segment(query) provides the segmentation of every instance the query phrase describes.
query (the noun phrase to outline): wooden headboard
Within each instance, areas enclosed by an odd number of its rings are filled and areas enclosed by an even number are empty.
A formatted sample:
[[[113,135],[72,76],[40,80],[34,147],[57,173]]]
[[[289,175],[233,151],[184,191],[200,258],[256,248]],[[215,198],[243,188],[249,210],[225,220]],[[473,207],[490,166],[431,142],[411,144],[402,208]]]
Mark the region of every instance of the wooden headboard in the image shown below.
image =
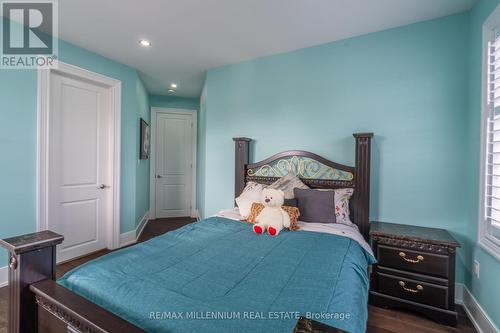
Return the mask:
[[[256,163],[249,162],[251,138],[234,138],[235,146],[235,198],[241,194],[247,182],[252,181],[263,184],[270,184],[286,174],[291,170],[307,185],[312,188],[325,189],[354,188],[354,194],[350,203],[351,219],[358,227],[361,234],[368,240],[369,224],[370,178],[371,141],[374,133],[353,133],[356,142],[355,155],[355,167],[349,166],[337,163],[310,152],[298,150],[293,150],[282,152]]]

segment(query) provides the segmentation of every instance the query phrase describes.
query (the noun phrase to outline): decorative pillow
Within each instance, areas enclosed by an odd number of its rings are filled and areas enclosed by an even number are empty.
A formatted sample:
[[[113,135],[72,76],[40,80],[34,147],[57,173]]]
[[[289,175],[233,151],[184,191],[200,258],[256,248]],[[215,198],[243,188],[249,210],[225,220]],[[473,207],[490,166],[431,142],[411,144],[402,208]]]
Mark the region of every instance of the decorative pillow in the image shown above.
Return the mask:
[[[293,198],[295,199],[285,199],[284,202],[283,206],[294,207],[298,207],[298,203],[297,199]]]
[[[294,194],[298,201],[299,209],[301,213],[301,221],[305,222],[328,223],[336,223],[335,200],[335,193],[332,191],[322,191],[311,189],[306,189],[294,188]]]
[[[289,230],[299,230],[300,228],[298,224],[299,217],[300,215],[300,211],[298,207],[282,206],[282,209],[286,212],[287,212],[290,218],[290,226]]]
[[[282,177],[267,187],[269,188],[282,190],[285,194],[285,199],[294,199],[294,188],[305,189],[309,189],[309,187],[302,182],[291,170],[286,176]]]
[[[299,209],[296,207],[282,206],[281,208],[289,215],[290,219],[290,226],[289,230],[299,230],[300,228],[298,225],[298,219],[300,215]],[[262,203],[254,202],[251,207],[251,211],[249,215],[246,220],[246,221],[251,223],[255,223],[257,217],[264,208],[265,207]]]
[[[264,186],[255,182],[248,182],[246,186],[240,196],[235,199],[236,203],[238,206],[240,214],[243,218],[247,218],[250,213],[250,208],[251,210],[252,203],[260,201],[262,192]]]
[[[350,219],[349,201],[352,196],[355,190],[351,188],[345,188],[343,189],[338,189],[334,190],[335,196],[335,208],[336,222],[339,223],[349,225],[354,225]]]

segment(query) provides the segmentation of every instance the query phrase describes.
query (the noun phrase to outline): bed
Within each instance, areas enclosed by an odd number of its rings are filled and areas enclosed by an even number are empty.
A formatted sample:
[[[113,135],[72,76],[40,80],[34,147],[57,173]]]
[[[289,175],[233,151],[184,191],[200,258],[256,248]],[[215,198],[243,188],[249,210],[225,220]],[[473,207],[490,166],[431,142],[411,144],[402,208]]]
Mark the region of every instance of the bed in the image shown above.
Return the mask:
[[[10,321],[9,332],[195,332],[293,332],[300,317],[315,320],[344,332],[362,333],[366,328],[368,288],[368,266],[375,261],[366,240],[369,226],[368,222],[371,134],[356,134],[356,165],[351,167],[332,162],[310,152],[298,151],[283,152],[257,163],[249,163],[250,138],[235,138],[235,196],[239,195],[250,180],[268,185],[280,177],[280,166],[293,165],[294,170],[309,187],[325,189],[355,188],[350,207],[355,227],[322,225],[318,223],[301,224],[301,230],[285,232],[276,237],[253,234],[251,225],[226,212],[199,222],[193,223],[140,244],[116,251],[80,266],[69,272],[59,282],[54,282],[55,246],[62,241],[62,237],[49,231],[1,241],[10,253]]]

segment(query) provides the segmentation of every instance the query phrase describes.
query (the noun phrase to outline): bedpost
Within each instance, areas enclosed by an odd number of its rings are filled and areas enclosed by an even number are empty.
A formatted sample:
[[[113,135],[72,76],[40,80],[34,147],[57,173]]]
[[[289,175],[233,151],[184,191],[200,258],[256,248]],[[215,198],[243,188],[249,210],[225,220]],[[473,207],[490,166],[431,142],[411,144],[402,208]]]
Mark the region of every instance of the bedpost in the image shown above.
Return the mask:
[[[30,284],[47,279],[55,280],[56,268],[56,245],[63,241],[63,236],[50,231],[44,231],[0,240],[0,245],[8,251],[9,255],[8,267],[9,293],[9,326],[8,333],[37,332],[37,307],[34,294],[29,290]]]
[[[373,137],[373,133],[356,133],[352,135],[356,138],[356,151],[355,158],[356,160],[355,165],[356,169],[355,182],[355,197],[354,218],[362,234],[366,240],[368,240],[369,228],[370,187],[370,180],[371,140]]]
[[[234,198],[238,197],[242,192],[245,186],[245,165],[249,163],[249,144],[251,140],[250,138],[241,137],[239,138],[232,138],[235,143],[235,189]]]

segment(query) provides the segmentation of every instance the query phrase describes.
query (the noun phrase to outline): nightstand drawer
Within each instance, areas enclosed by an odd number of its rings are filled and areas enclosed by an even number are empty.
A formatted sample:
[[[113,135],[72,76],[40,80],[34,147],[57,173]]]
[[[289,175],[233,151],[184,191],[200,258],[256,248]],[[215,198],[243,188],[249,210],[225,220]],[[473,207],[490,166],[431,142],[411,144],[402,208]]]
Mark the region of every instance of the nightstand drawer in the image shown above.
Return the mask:
[[[400,277],[381,273],[377,273],[378,284],[379,292],[385,294],[423,304],[425,304],[441,308],[448,308],[448,287],[431,284],[416,280],[402,278]]]
[[[448,325],[456,326],[458,314],[455,310],[455,268],[456,250],[460,245],[447,230],[441,229],[399,224],[379,222],[371,222],[370,233],[373,251],[379,264],[372,266],[370,293],[370,304],[383,307],[396,307],[419,312],[441,323]]]
[[[445,255],[435,254],[410,250],[382,245],[378,245],[377,252],[378,264],[384,266],[405,270],[443,277],[448,277],[449,271],[449,257]]]

